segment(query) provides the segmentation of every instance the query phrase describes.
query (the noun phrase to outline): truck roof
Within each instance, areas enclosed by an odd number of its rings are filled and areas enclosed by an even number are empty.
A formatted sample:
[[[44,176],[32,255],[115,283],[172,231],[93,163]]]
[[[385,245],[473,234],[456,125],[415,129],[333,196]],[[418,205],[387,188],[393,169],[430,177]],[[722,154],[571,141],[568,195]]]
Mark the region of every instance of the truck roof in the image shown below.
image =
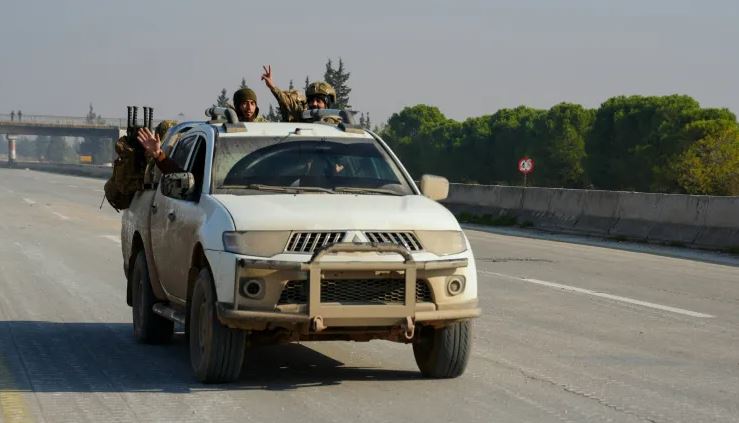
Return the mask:
[[[328,137],[359,138],[373,139],[372,135],[367,131],[362,129],[353,127],[349,128],[320,123],[283,122],[277,123],[272,122],[266,123],[241,122],[227,125],[221,124],[211,124],[219,133],[219,137],[226,138],[230,137],[269,136],[285,136],[292,134],[305,136]]]

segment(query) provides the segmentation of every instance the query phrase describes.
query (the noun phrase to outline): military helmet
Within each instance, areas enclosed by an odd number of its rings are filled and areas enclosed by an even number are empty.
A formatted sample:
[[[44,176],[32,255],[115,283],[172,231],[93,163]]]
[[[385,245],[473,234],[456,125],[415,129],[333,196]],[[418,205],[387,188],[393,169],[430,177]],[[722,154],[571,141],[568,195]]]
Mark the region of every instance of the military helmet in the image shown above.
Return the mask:
[[[177,121],[173,120],[162,120],[157,126],[155,129],[155,133],[161,138],[159,139],[163,139],[169,129],[177,125],[178,123]]]
[[[321,81],[317,81],[308,85],[306,92],[306,96],[309,100],[315,96],[324,96],[333,104],[336,100],[336,93],[334,88],[329,84],[325,82]]]

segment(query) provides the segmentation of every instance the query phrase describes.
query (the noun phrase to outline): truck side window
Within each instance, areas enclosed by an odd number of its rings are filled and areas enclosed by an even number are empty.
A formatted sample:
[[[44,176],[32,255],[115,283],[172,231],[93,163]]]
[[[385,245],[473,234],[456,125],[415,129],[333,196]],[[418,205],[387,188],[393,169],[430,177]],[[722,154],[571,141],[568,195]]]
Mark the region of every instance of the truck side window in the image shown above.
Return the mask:
[[[176,144],[174,152],[171,158],[181,169],[185,169],[187,164],[187,160],[194,145],[197,138],[197,136],[191,136],[181,140]]]
[[[196,185],[195,193],[199,193],[201,192],[203,180],[205,163],[205,154],[206,148],[205,139],[201,136],[199,136],[196,141],[188,171],[193,174]]]

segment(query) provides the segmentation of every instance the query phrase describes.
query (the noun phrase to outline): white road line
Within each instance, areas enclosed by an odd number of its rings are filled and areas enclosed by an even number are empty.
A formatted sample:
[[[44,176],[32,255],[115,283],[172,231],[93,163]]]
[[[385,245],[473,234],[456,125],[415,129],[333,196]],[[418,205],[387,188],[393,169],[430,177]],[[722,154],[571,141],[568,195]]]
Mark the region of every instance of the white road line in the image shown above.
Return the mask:
[[[30,205],[36,204],[37,203],[33,200],[28,198],[23,198],[23,201]]]
[[[715,316],[684,309],[644,301],[631,298],[614,295],[562,284],[530,278],[524,278],[498,273],[478,270],[478,273],[491,276],[496,276],[504,278],[518,280],[542,286],[558,289],[565,291],[579,293],[608,299],[660,310],[689,316],[699,318],[714,318]]]
[[[73,188],[79,188],[79,186],[75,185],[67,185],[68,187]]]
[[[51,212],[58,217],[63,220],[69,220],[70,218],[60,213],[56,212]]]
[[[118,236],[112,235],[102,235],[99,237],[107,239],[115,243],[120,244],[121,244],[121,242]]]

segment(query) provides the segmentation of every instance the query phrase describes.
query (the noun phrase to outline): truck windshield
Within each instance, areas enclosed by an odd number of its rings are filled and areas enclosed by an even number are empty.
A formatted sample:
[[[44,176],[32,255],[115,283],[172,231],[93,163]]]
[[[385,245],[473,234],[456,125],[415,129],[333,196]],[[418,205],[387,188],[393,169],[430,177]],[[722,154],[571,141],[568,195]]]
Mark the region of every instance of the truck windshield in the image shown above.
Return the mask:
[[[373,139],[296,137],[284,138],[258,137],[240,137],[236,138],[222,138],[216,144],[213,168],[214,193],[272,193],[276,192],[293,193],[309,192],[406,195],[414,193],[398,167],[380,146]]]

